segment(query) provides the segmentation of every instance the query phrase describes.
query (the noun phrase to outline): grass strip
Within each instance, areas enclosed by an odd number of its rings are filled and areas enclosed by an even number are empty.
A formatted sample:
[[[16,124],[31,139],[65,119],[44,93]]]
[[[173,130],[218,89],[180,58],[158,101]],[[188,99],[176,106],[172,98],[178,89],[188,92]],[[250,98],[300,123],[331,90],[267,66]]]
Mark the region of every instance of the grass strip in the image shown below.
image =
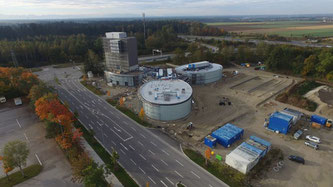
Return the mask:
[[[94,93],[101,96],[102,94],[103,96],[103,93],[95,87],[89,84],[85,81],[81,81],[82,86],[83,85],[88,89]]]
[[[25,176],[25,177],[22,176],[20,171],[15,172],[9,175],[9,181],[7,177],[0,178],[0,186],[3,187],[11,187],[18,184],[23,182],[36,176],[41,172],[43,167],[38,164],[34,164],[36,165],[27,166],[29,167],[23,169]]]

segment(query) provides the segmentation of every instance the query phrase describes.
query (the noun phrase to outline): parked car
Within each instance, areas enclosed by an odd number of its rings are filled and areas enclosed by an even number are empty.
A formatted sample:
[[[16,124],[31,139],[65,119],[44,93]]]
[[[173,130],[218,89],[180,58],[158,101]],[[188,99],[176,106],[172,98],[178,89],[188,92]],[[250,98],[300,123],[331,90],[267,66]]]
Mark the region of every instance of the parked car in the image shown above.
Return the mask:
[[[319,138],[315,136],[308,135],[307,134],[306,139],[319,144],[320,142],[321,144],[320,138]]]
[[[298,163],[302,163],[304,166],[305,162],[304,158],[303,158],[299,156],[291,155],[287,158],[290,160]]]
[[[319,149],[319,145],[313,142],[305,141],[305,145],[313,148],[313,149],[318,150]]]
[[[0,103],[5,103],[6,102],[6,98],[4,97],[0,97]]]
[[[303,133],[303,131],[301,130],[297,130],[294,135],[294,139],[298,140],[301,136]]]

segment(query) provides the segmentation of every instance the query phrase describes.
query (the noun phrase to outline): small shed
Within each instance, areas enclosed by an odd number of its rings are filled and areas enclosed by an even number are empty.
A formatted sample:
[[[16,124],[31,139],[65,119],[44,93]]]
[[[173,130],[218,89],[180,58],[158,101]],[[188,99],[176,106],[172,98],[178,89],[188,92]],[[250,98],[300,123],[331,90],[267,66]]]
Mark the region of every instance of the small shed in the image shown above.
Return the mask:
[[[280,133],[287,134],[291,126],[293,118],[292,116],[284,114],[279,112],[275,112],[270,116],[269,121],[268,128],[276,132]]]
[[[228,123],[225,125],[213,132],[211,136],[217,139],[217,142],[227,148],[231,146],[234,142],[242,138],[244,131],[243,129],[229,123]]]
[[[216,146],[216,140],[217,142],[216,138],[213,137],[209,135],[205,137],[204,141],[205,145],[206,145],[211,148],[217,147]]]

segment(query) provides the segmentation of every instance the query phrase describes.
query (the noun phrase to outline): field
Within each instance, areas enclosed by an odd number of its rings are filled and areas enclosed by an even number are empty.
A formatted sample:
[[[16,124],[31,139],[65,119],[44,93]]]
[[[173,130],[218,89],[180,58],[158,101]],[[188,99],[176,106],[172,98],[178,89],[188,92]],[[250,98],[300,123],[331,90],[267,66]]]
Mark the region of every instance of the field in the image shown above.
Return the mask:
[[[290,37],[302,37],[308,35],[318,37],[328,37],[333,36],[333,22],[328,23],[324,23],[320,21],[278,21],[276,22],[227,22],[207,23],[207,25],[214,26],[218,27],[227,31],[248,34],[260,33],[261,34],[276,34],[281,36]]]

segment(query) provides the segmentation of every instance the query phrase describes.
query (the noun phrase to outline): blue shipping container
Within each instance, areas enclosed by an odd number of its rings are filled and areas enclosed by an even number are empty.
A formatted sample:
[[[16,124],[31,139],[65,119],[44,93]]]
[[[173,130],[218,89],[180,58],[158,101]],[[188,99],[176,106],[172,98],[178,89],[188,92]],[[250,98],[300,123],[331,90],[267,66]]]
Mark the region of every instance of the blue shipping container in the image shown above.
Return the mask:
[[[278,131],[280,133],[287,134],[291,126],[292,121],[293,117],[279,112],[275,112],[270,116],[269,121],[268,128],[274,131]]]
[[[217,142],[227,148],[231,146],[230,145],[239,139],[243,136],[244,131],[243,129],[229,123],[227,124],[213,132],[211,136],[217,139]]]
[[[262,157],[264,152],[264,151],[260,149],[245,142],[244,141],[241,145],[241,146],[247,148],[245,149],[252,151],[250,152],[254,152],[260,155],[260,157]]]
[[[321,116],[316,115],[312,115],[310,120],[312,121],[310,122],[314,122],[322,125],[326,125],[327,120],[328,119]]]
[[[205,145],[206,145],[211,148],[217,147],[216,146],[216,138],[213,137],[209,135],[205,137],[204,141]]]
[[[266,147],[266,151],[265,149],[263,157],[268,151],[269,151],[271,147],[271,143],[267,141],[256,136],[250,136],[250,139]]]

